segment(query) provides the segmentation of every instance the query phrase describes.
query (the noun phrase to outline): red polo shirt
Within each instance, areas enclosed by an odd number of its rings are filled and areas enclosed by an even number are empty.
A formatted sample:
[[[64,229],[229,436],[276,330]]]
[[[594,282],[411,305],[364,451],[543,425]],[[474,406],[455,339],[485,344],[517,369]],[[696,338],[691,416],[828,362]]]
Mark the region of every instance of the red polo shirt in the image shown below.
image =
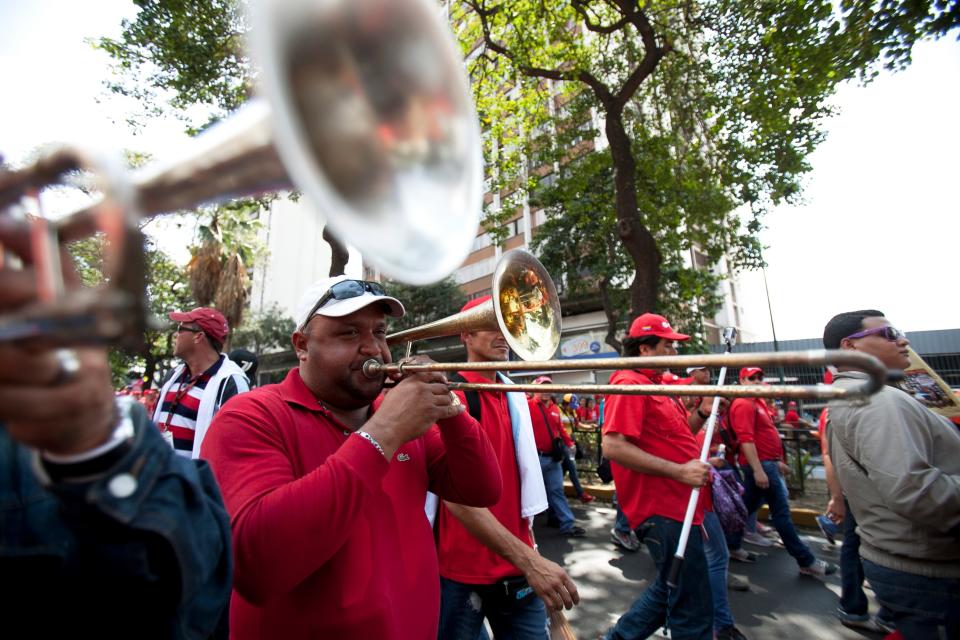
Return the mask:
[[[501,392],[479,392],[481,423],[495,453],[502,479],[502,490],[500,499],[495,505],[488,507],[493,516],[513,535],[529,546],[533,546],[529,524],[520,514],[520,481],[512,428],[506,394]],[[476,539],[445,507],[441,506],[439,514],[439,555],[440,575],[448,579],[469,584],[491,584],[506,577],[523,575],[520,570]],[[467,382],[490,382],[479,373],[466,371],[460,373]],[[463,392],[457,391],[462,403],[467,404]]]
[[[362,437],[347,435],[344,426],[309,392],[295,367],[281,384],[265,386],[234,398],[216,416],[203,443],[202,457],[210,461],[231,518],[235,558],[234,591],[230,608],[231,638],[382,638],[393,640],[436,638],[439,612],[438,564],[432,531],[423,508],[427,490],[457,502],[483,507],[499,500],[500,479],[494,452],[476,421],[465,412],[401,446],[389,462]]]
[[[729,412],[729,423],[736,433],[741,449],[739,460],[741,465],[748,464],[745,456],[742,452],[742,443],[754,442],[760,461],[779,460],[783,458],[782,443],[767,406],[763,399],[757,398],[737,398],[732,402]]]
[[[552,443],[549,431],[552,430],[553,436],[560,436],[567,446],[572,446],[573,442],[562,426],[562,421],[560,409],[555,403],[550,402],[548,406],[543,405],[535,398],[528,398],[528,402],[537,450],[542,454],[549,455],[552,450]],[[544,414],[550,422],[550,430],[544,421]]]
[[[632,444],[649,454],[681,465],[699,457],[699,448],[687,422],[687,413],[677,398],[666,396],[609,395],[606,402],[603,434],[619,433]],[[670,478],[638,472],[611,462],[619,502],[632,527],[636,528],[651,516],[659,515],[679,522],[683,521],[691,490],[690,486]],[[657,372],[649,371],[620,370],[611,375],[610,384],[661,384],[661,378]],[[695,512],[694,525],[701,525],[703,516],[703,499]]]

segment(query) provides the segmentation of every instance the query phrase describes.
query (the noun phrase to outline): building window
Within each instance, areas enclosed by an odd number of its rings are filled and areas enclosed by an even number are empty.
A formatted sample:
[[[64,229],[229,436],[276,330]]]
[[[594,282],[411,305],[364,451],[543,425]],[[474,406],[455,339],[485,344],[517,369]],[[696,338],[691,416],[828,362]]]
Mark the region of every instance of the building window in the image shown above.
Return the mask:
[[[481,249],[485,248],[491,245],[491,239],[489,233],[485,232],[475,238],[471,251],[477,251]]]

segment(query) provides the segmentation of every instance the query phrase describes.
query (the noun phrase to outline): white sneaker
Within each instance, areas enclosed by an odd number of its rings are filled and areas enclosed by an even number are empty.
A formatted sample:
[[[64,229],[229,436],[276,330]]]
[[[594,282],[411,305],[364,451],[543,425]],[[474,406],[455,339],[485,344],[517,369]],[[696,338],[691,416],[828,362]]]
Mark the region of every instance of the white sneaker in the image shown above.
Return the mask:
[[[737,561],[747,563],[755,563],[757,559],[757,555],[752,552],[747,551],[741,548],[742,549],[730,550],[729,553],[730,558]]]
[[[743,536],[743,541],[759,547],[772,547],[775,543],[768,538],[755,532],[746,532]]]
[[[812,564],[806,567],[800,567],[799,570],[800,574],[820,577],[836,573],[838,569],[837,565],[821,560],[815,560]]]

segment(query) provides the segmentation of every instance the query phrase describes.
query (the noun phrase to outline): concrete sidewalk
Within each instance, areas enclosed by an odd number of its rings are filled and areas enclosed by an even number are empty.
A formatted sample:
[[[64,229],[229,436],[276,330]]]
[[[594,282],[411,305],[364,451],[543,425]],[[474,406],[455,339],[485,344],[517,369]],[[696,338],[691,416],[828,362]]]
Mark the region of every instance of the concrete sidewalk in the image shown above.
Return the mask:
[[[625,552],[611,542],[610,533],[615,515],[611,505],[595,502],[586,506],[572,499],[571,506],[578,523],[588,531],[584,538],[568,538],[560,535],[558,529],[546,526],[545,516],[537,517],[535,533],[541,553],[564,567],[576,584],[581,598],[580,605],[566,613],[577,638],[595,640],[618,619],[641,594],[655,573],[654,563],[644,548],[634,553]],[[840,587],[839,574],[820,579],[799,575],[797,564],[781,546],[763,548],[746,545],[760,557],[755,564],[731,563],[730,572],[751,585],[748,592],[729,592],[730,606],[737,625],[750,640],[852,640],[881,639],[881,635],[851,630],[842,626],[835,617]],[[819,558],[838,563],[840,545],[831,546],[814,530],[800,530],[802,538]],[[866,584],[865,591],[871,599],[870,612],[876,612],[877,606]],[[609,494],[598,493],[598,498],[609,498]]]

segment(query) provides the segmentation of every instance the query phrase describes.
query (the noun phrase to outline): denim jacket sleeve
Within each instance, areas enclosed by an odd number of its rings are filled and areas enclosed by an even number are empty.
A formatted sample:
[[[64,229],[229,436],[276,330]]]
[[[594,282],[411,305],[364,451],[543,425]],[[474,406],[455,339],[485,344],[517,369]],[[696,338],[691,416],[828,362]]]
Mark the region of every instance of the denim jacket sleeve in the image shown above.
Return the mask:
[[[0,425],[0,571],[12,597],[4,599],[5,625],[21,622],[38,637],[64,631],[94,630],[99,637],[122,635],[130,637],[205,638],[225,629],[225,612],[231,589],[232,569],[229,522],[218,487],[206,462],[177,457],[137,404],[133,406],[134,435],[131,448],[106,473],[79,481],[51,482],[34,453],[12,441]]]

